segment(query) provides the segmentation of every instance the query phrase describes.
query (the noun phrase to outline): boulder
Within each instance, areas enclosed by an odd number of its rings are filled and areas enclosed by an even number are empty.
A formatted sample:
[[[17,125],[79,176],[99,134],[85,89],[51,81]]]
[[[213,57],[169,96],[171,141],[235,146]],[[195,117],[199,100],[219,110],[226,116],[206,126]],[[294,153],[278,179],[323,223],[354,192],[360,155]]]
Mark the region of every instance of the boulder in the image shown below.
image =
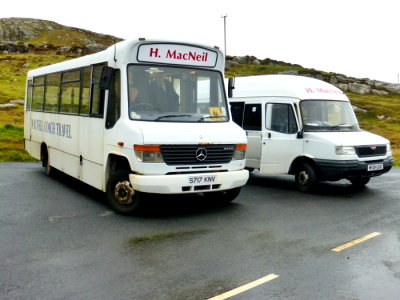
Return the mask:
[[[348,84],[349,91],[357,94],[361,94],[362,95],[371,93],[371,88],[369,85],[365,84],[361,84],[356,82],[353,82]]]

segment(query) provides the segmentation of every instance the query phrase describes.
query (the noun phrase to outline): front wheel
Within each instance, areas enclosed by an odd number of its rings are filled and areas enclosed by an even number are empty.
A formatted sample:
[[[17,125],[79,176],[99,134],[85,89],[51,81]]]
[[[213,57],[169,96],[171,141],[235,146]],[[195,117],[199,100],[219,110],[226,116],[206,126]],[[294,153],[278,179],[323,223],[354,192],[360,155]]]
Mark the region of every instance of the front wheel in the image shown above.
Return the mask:
[[[118,213],[125,215],[131,215],[137,211],[140,203],[141,193],[133,189],[131,184],[129,180],[129,171],[125,170],[120,170],[111,175],[108,181],[107,186],[106,193],[107,201],[109,205],[112,209]]]
[[[349,180],[354,187],[359,188],[363,188],[370,180],[370,178],[368,177],[356,177],[354,178],[350,178]]]
[[[296,185],[298,189],[299,190],[303,192],[309,192],[314,187],[318,180],[317,179],[317,175],[315,170],[311,165],[307,163],[302,163],[297,169],[295,175],[295,179]]]
[[[232,202],[239,194],[241,190],[241,187],[237,187],[239,188],[235,188],[228,190],[221,191],[211,192],[204,193],[205,197],[206,197],[214,201],[218,201],[219,203],[226,204]]]

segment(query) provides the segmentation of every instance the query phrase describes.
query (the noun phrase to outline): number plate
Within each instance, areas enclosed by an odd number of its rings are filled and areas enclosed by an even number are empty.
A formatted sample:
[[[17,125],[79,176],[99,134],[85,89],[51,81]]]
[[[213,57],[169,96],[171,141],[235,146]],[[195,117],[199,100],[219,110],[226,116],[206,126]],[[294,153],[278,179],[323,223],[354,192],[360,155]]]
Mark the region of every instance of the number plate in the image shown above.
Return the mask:
[[[369,164],[367,168],[368,171],[374,171],[383,170],[383,163],[379,163],[377,164]]]
[[[217,176],[215,175],[211,175],[213,176],[192,176],[188,177],[188,183],[191,184],[197,185],[202,184],[211,184],[216,182]]]

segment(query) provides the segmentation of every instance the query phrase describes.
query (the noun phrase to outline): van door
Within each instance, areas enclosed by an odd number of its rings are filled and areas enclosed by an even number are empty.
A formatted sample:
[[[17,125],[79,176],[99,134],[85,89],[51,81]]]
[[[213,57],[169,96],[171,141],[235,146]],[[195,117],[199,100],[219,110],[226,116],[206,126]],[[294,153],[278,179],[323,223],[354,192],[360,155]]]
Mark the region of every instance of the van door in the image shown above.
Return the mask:
[[[246,132],[247,135],[248,145],[246,153],[246,168],[260,168],[261,157],[262,123],[262,105],[259,103],[253,104],[249,104],[245,104],[244,110],[243,121],[243,128]]]
[[[299,124],[293,103],[289,102],[285,102],[270,100],[265,105],[265,125],[266,131],[262,138],[262,145],[261,164],[260,169],[261,173],[270,174],[287,174],[293,160],[302,153],[303,139],[297,138]]]
[[[232,102],[231,102],[230,104],[231,106],[232,120],[236,123],[246,131],[247,136],[248,144],[246,152],[246,168],[260,168],[261,155],[262,121],[262,105],[259,103]]]

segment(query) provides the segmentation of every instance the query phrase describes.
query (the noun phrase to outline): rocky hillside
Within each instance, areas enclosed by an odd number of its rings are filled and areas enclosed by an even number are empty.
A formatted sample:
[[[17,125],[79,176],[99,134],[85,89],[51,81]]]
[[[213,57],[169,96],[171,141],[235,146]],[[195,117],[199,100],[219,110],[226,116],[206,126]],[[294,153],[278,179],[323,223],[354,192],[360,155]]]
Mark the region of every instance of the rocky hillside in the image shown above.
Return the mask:
[[[24,18],[6,18],[0,20],[0,51],[9,53],[13,52],[24,53],[29,52],[48,51],[50,50],[62,53],[71,52],[78,54],[86,54],[99,51],[104,49],[116,42],[121,41],[121,39],[113,36],[100,34],[77,28],[64,26],[54,22],[43,20]]]
[[[78,56],[99,51],[104,49],[116,42],[121,41],[121,39],[113,36],[100,34],[77,28],[64,26],[54,22],[42,20],[25,18],[8,18],[4,19],[0,19],[0,52],[5,53],[36,53],[38,54],[51,51],[52,54],[71,55]],[[261,60],[253,56],[233,57],[228,56],[226,60],[226,76],[234,76],[260,74],[290,74],[313,77],[333,84],[344,91],[362,95],[366,94],[385,95],[391,93],[400,94],[400,85],[383,82],[366,78],[358,78],[348,77],[342,74],[329,73],[312,69],[306,69],[299,65],[284,62],[275,60],[269,58]],[[257,72],[245,72],[237,75],[235,71],[242,66],[258,66]],[[280,70],[275,68],[277,66],[281,67]]]
[[[345,92],[351,92],[357,94],[363,95],[367,94],[384,95],[391,93],[400,94],[400,84],[394,84],[375,80],[367,78],[360,78],[348,77],[342,74],[333,73],[329,73],[312,69],[306,69],[299,65],[288,63],[267,58],[268,59],[261,60],[253,56],[245,56],[241,57],[235,56],[228,56],[226,62],[226,66],[231,76],[235,76],[235,69],[245,65],[250,66],[258,66],[258,76],[262,73],[266,74],[271,73],[267,68],[279,66],[284,67],[285,71],[275,72],[278,74],[284,74],[297,75],[311,77],[328,82],[336,86]],[[263,66],[265,67],[263,72]]]

